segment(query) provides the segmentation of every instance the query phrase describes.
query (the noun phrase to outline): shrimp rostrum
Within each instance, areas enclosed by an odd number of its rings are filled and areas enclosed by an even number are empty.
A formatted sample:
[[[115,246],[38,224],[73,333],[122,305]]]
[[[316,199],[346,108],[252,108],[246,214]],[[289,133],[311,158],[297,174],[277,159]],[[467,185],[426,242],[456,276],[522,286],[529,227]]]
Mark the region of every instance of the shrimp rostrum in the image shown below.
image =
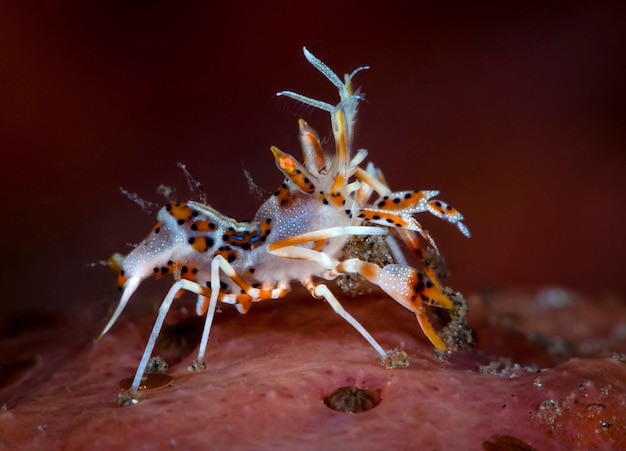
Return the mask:
[[[325,299],[333,310],[355,328],[384,360],[388,354],[362,325],[346,311],[324,282],[348,274],[361,276],[415,314],[424,333],[438,350],[444,351],[447,347],[427,317],[427,306],[434,306],[449,310],[455,307],[431,267],[425,264],[422,250],[426,248],[438,253],[433,239],[414,217],[417,213],[428,212],[457,226],[464,235],[470,237],[461,213],[442,201],[434,199],[438,191],[391,191],[379,170],[370,163],[364,168],[360,166],[368,154],[363,148],[352,154],[354,128],[359,102],[364,98],[352,85],[353,76],[367,67],[360,67],[342,79],[304,47],[305,58],[339,90],[340,101],[334,105],[288,91],[277,93],[330,113],[335,150],[331,155],[324,152],[318,134],[303,120],[299,119],[299,138],[303,154],[303,162],[275,147],[270,147],[277,166],[284,175],[284,181],[273,195],[262,204],[252,221],[239,222],[222,214],[201,201],[171,202],[159,211],[152,232],[126,256],[113,256],[111,265],[119,271],[118,283],[122,292],[118,306],[100,336],[110,329],[141,282],[152,275],[160,278],[172,274],[175,280],[160,306],[156,320],[130,389],[137,391],[166,316],[173,302],[181,292],[188,291],[197,295],[196,314],[206,316],[196,363],[202,366],[217,303],[233,304],[241,313],[246,313],[254,302],[281,298],[289,292],[292,283],[298,282],[305,286],[313,297]],[[395,262],[383,265],[357,258],[345,258],[343,249],[350,238],[379,236],[388,243]],[[419,270],[409,265],[401,249],[408,249],[421,265]]]

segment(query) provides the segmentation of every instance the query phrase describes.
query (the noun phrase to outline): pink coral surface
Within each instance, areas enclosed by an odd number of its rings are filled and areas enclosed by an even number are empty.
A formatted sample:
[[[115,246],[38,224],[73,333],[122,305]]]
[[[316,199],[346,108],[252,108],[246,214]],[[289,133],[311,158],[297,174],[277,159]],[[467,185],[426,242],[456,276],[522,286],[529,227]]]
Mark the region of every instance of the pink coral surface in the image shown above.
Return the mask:
[[[241,449],[263,448],[312,449],[380,449],[381,445],[393,449],[489,449],[490,444],[514,441],[538,449],[613,449],[626,447],[626,364],[624,360],[626,309],[611,298],[589,301],[571,293],[552,288],[532,296],[522,293],[502,293],[470,298],[470,323],[475,326],[476,347],[457,352],[443,361],[437,359],[411,314],[380,294],[346,299],[342,302],[389,349],[403,344],[411,359],[409,368],[389,370],[379,365],[371,348],[324,303],[295,294],[280,302],[260,304],[243,317],[229,308],[217,316],[203,373],[189,373],[186,369],[193,357],[193,346],[168,330],[161,349],[170,355],[172,386],[146,392],[136,405],[120,408],[118,381],[133,374],[154,315],[118,325],[96,345],[89,343],[42,353],[25,368],[14,367],[15,378],[0,393],[4,405],[0,415],[0,447],[40,449],[182,448]],[[352,414],[330,410],[322,400],[336,389],[351,385],[376,391],[383,401],[367,412]],[[172,314],[170,321],[193,326],[182,309]]]

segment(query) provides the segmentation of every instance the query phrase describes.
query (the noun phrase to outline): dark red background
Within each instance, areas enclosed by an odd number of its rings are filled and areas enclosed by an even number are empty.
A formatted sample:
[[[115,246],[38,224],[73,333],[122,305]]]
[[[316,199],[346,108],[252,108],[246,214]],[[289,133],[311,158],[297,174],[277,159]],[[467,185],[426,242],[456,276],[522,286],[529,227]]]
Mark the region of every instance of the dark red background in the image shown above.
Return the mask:
[[[154,189],[161,183],[176,186],[181,198],[186,196],[186,183],[175,162],[182,161],[202,180],[212,206],[240,219],[252,216],[259,203],[250,193],[242,169],[249,169],[256,183],[271,193],[282,180],[268,149],[271,144],[298,155],[296,116],[300,113],[325,137],[330,131],[327,115],[274,99],[274,92],[286,88],[332,102],[337,98],[333,88],[303,60],[301,46],[307,45],[340,74],[367,63],[373,68],[356,79],[366,94],[355,143],[370,150],[370,158],[383,169],[393,189],[441,189],[441,198],[460,208],[474,237],[465,240],[451,225],[424,218],[454,272],[450,284],[463,292],[513,286],[538,287],[557,284],[591,293],[624,292],[625,213],[626,8],[605,4],[514,5],[492,2],[407,6],[388,1],[375,8],[362,2],[259,2],[255,5],[193,2],[62,2],[35,6],[17,2],[0,5],[0,132],[3,174],[1,302],[5,313],[81,305],[87,317],[111,299],[114,276],[105,269],[86,266],[143,239],[155,222],[118,192],[119,185],[152,201],[161,201]]]

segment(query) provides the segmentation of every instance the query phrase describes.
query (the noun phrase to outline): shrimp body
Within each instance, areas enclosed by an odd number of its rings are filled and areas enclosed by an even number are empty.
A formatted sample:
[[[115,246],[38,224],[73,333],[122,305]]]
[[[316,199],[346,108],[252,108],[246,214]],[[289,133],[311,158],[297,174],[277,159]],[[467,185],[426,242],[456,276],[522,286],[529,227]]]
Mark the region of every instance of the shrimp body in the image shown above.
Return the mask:
[[[175,281],[162,303],[153,329],[131,387],[136,393],[166,315],[176,297],[183,291],[191,291],[198,296],[196,309],[197,315],[207,315],[197,361],[203,360],[217,302],[231,304],[244,314],[254,302],[285,297],[294,281],[303,284],[314,297],[324,299],[370,343],[383,359],[387,354],[365,328],[346,312],[327,286],[319,281],[330,280],[346,274],[358,274],[379,287],[398,302],[415,313],[424,332],[437,349],[443,350],[447,348],[426,317],[426,305],[450,309],[454,308],[433,271],[425,264],[418,270],[407,264],[402,252],[411,252],[422,264],[424,246],[438,252],[434,241],[413,216],[427,211],[456,225],[463,234],[470,236],[459,212],[444,202],[432,199],[438,191],[412,191],[392,192],[379,169],[370,163],[364,169],[360,165],[368,154],[363,148],[352,155],[353,132],[361,94],[352,88],[352,77],[365,67],[358,68],[342,80],[331,70],[305,48],[306,59],[338,88],[340,103],[333,105],[288,91],[277,93],[324,110],[330,114],[336,150],[332,155],[324,152],[316,133],[303,119],[299,120],[299,138],[303,154],[303,162],[275,147],[270,147],[277,166],[286,178],[279,188],[260,207],[252,221],[240,222],[224,215],[200,201],[172,201],[157,213],[157,222],[150,234],[125,257],[115,254],[110,265],[119,271],[118,284],[122,292],[118,306],[101,334],[110,329],[141,282],[153,274],[158,280],[172,274]],[[356,236],[381,236],[388,243],[395,262],[383,266],[357,258],[343,258],[348,239]]]

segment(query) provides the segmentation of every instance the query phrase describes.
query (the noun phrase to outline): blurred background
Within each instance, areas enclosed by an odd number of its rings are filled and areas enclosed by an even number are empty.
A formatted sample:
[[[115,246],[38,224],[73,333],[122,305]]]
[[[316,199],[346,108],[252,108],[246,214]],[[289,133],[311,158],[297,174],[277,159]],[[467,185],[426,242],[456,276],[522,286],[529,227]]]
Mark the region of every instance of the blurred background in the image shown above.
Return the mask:
[[[4,325],[19,330],[15,322],[49,312],[74,315],[100,328],[108,305],[115,301],[115,276],[106,268],[88,266],[118,251],[125,253],[151,230],[155,220],[118,192],[120,186],[150,201],[164,203],[155,190],[160,183],[175,187],[180,198],[188,197],[185,179],[175,163],[181,161],[202,181],[212,206],[238,219],[251,218],[261,202],[251,193],[243,173],[247,168],[256,184],[271,194],[282,181],[269,150],[270,144],[299,156],[296,118],[301,115],[325,138],[331,134],[327,115],[273,96],[278,90],[289,89],[333,103],[338,96],[330,84],[305,61],[301,48],[306,45],[340,75],[366,63],[372,68],[355,78],[368,98],[362,105],[355,141],[385,173],[393,190],[439,189],[440,197],[462,211],[473,236],[468,241],[453,226],[429,217],[423,218],[451,268],[450,285],[466,293],[510,287],[536,288],[557,285],[591,294],[624,293],[625,223],[626,9],[621,2],[564,2],[560,5],[493,2],[381,2],[375,7],[365,2],[187,2],[147,1],[47,2],[34,6],[24,2],[3,2],[0,8],[0,144],[2,165],[1,278]]]

